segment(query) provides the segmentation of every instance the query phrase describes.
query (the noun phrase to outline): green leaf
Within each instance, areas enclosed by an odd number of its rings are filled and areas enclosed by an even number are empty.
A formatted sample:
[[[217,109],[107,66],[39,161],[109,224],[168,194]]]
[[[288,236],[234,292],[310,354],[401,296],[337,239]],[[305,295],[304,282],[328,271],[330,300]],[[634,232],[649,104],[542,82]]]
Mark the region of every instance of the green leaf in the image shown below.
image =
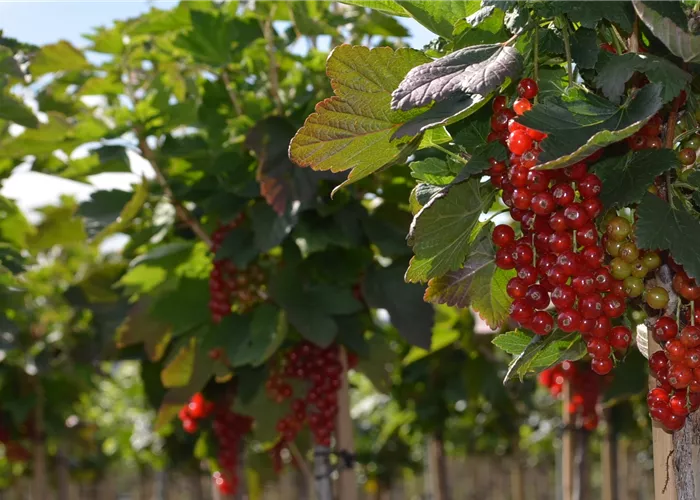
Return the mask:
[[[602,180],[602,190],[600,197],[606,208],[611,208],[615,206],[624,207],[640,201],[647,191],[648,187],[652,185],[655,178],[665,172],[679,167],[680,163],[676,154],[671,150],[665,149],[657,150],[643,150],[629,153],[620,157],[610,157],[595,164],[595,172]]]
[[[148,198],[148,182],[144,176],[141,183],[137,185],[130,199],[122,209],[117,220],[107,226],[94,236],[92,240],[93,244],[98,244],[108,237],[116,233],[126,230],[130,224],[137,216],[140,212]]]
[[[495,249],[491,241],[492,223],[482,226],[475,239],[471,243],[468,252],[468,257],[462,268],[432,279],[428,283],[424,299],[429,302],[463,308],[471,306],[484,320],[492,329],[496,329],[508,318],[509,310],[512,300],[506,293],[506,286],[510,278],[515,277],[515,272],[500,269],[495,266]]]
[[[634,13],[629,2],[615,1],[598,1],[589,3],[585,2],[542,2],[537,5],[539,14],[548,17],[554,17],[563,14],[567,16],[569,20],[575,23],[580,23],[583,27],[592,29],[597,27],[600,22],[606,19],[619,26],[626,32],[631,32],[633,27]]]
[[[700,254],[697,250],[700,246],[700,222],[691,215],[684,211],[672,208],[670,205],[651,193],[646,193],[637,209],[636,237],[638,247],[650,250],[669,250],[674,260],[682,265],[687,274],[696,280],[700,280]]]
[[[297,223],[298,218],[296,214],[286,213],[279,215],[269,205],[262,203],[258,203],[251,209],[251,219],[253,226],[255,244],[260,252],[266,252],[281,244]]]
[[[434,313],[433,307],[423,301],[421,286],[404,282],[403,275],[404,266],[399,263],[395,263],[385,269],[376,265],[368,269],[363,284],[364,297],[371,308],[385,308],[390,315],[392,324],[396,327],[400,335],[410,344],[425,348],[430,348]]]
[[[402,365],[407,366],[426,357],[433,353],[452,345],[460,340],[461,334],[458,329],[444,328],[434,328],[429,350],[414,346],[409,351],[402,360]]]
[[[371,9],[387,14],[406,17],[411,15],[403,8],[399,2],[392,0],[343,0],[341,3],[349,4]]]
[[[12,50],[4,46],[0,46],[0,74],[6,74],[20,78],[24,79],[24,73],[18,63],[15,59]]]
[[[587,92],[579,88],[570,89],[563,96],[552,96],[537,104],[528,112],[518,119],[518,122],[530,128],[548,133],[548,137],[541,142],[542,152],[539,156],[541,163],[537,169],[547,169],[562,168],[582,160],[602,148],[624,139],[637,132],[661,107],[663,103],[660,96],[661,88],[655,84],[650,84],[635,93],[620,107],[603,98]]]
[[[216,255],[216,260],[229,259],[237,266],[243,268],[247,267],[258,255],[259,251],[255,244],[254,238],[254,234],[248,227],[240,226],[229,231],[226,235]]]
[[[209,296],[208,280],[204,279],[181,278],[176,289],[162,294],[155,299],[150,311],[154,319],[172,325],[174,337],[188,332],[201,325],[209,323],[210,317],[208,306]]]
[[[595,67],[601,52],[597,38],[597,34],[595,30],[586,28],[580,28],[572,34],[571,41],[571,54],[573,60],[578,67],[585,69],[590,69]]]
[[[81,203],[76,214],[85,218],[85,226],[89,236],[93,236],[103,229],[117,220],[122,209],[128,203],[132,196],[131,192],[115,189],[111,190],[99,190],[92,193],[89,199]]]
[[[161,381],[164,387],[169,388],[185,386],[190,380],[193,373],[195,356],[195,339],[191,338],[177,348],[174,355],[167,361],[166,365],[161,372]]]
[[[128,314],[120,326],[116,330],[115,340],[116,346],[120,349],[130,346],[143,343],[147,354],[151,361],[156,361],[161,359],[171,337],[171,330],[169,325],[158,321],[150,316],[149,311],[151,303],[151,299],[141,299],[129,310]]]
[[[496,337],[492,342],[515,356],[509,366],[504,382],[508,382],[517,376],[522,380],[529,373],[536,373],[566,360],[579,360],[587,354],[586,346],[578,333],[567,333],[557,330],[546,336],[537,336],[531,337],[521,331],[517,330]],[[516,352],[521,345],[525,346],[521,352]]]
[[[455,166],[437,158],[428,158],[424,160],[412,162],[409,165],[412,177],[420,181],[435,185],[447,185],[454,179],[456,172],[451,167]]]
[[[409,241],[415,254],[406,273],[406,280],[412,282],[426,281],[430,279],[460,268],[469,252],[474,231],[477,227],[480,215],[492,205],[494,193],[489,187],[481,185],[477,178],[469,181],[447,187],[442,192],[431,199],[415,216],[409,232]]]
[[[478,2],[473,1],[461,0],[426,1],[418,0],[404,0],[399,3],[414,19],[434,33],[448,39],[452,38],[455,24],[461,19],[467,18],[479,10],[480,6]]]
[[[231,18],[219,13],[214,14],[195,10],[190,10],[192,29],[186,33],[178,35],[174,42],[175,46],[184,50],[196,61],[213,66],[224,66],[235,59],[235,52],[244,48],[263,35],[257,20],[252,17],[244,18]]]
[[[338,331],[337,325],[330,314],[313,302],[314,298],[313,294],[308,291],[297,271],[293,269],[285,268],[271,277],[269,285],[270,293],[276,303],[283,307],[289,321],[299,332],[306,339],[322,347],[327,347],[334,341]]]
[[[637,14],[655,36],[675,55],[679,57],[686,62],[700,62],[700,36],[688,33],[683,27],[679,27],[674,20],[669,17],[664,16],[658,9],[663,2],[643,2],[639,0],[633,0],[632,3]]]
[[[86,238],[85,230],[81,219],[75,217],[76,207],[69,205],[54,207],[47,207],[41,210],[43,213],[43,220],[37,225],[36,232],[27,236],[27,245],[29,250],[33,252],[40,252],[48,250],[57,245],[64,246],[77,243],[83,244]]]
[[[396,131],[405,123],[425,110],[414,110],[410,112],[392,111],[390,107],[391,93],[410,69],[429,60],[423,53],[410,49],[400,49],[396,51],[386,47],[372,49],[342,45],[333,50],[327,61],[327,72],[336,95],[317,104],[315,113],[311,114],[292,140],[289,151],[291,160],[301,166],[337,172],[353,169],[344,185],[361,179],[380,169],[407,158],[417,147],[420,141],[420,136],[414,139],[390,140]]]
[[[399,139],[410,136],[413,136],[421,132],[429,132],[439,127],[447,126],[462,120],[476,112],[484,106],[489,100],[477,95],[457,95],[437,103],[420,115],[415,117],[408,121],[399,128],[392,137],[392,139]],[[420,148],[426,147],[424,143],[421,143]]]
[[[657,83],[662,89],[661,96],[664,102],[668,102],[677,96],[690,83],[691,75],[684,71],[669,60],[649,54],[631,53],[616,55],[605,53],[603,61],[597,68],[596,84],[607,98],[617,103],[624,94],[626,82],[637,72],[644,73],[652,83]]]
[[[443,57],[411,69],[398,87],[392,94],[391,108],[406,111],[414,108],[427,105],[434,101],[438,102],[466,94],[474,94],[486,96],[501,86],[507,78],[513,78],[520,73],[522,65],[521,57],[515,48],[498,44],[476,45],[453,52]]]
[[[8,93],[0,91],[0,119],[7,120],[28,128],[36,128],[39,123],[37,118],[34,114],[32,110],[21,101]],[[2,85],[0,85],[0,89],[2,89]]]
[[[397,354],[383,336],[379,334],[374,334],[368,341],[368,355],[360,357],[356,370],[361,372],[369,379],[376,390],[385,394],[391,394],[392,385],[392,373],[394,365],[397,364]]]
[[[90,64],[87,60],[82,52],[67,41],[63,40],[56,43],[43,46],[33,59],[30,68],[32,75],[37,77],[46,73],[62,71],[62,72],[77,71],[90,68]]]
[[[507,156],[507,151],[504,145],[497,141],[492,141],[477,147],[471,151],[473,151],[471,156],[466,165],[461,169],[454,182],[459,183],[476,174],[479,174],[491,167],[491,158],[500,161],[506,160]]]
[[[284,312],[272,304],[262,304],[256,308],[253,313],[248,334],[238,346],[234,353],[230,353],[229,358],[232,367],[236,368],[245,365],[258,366],[266,361],[282,343],[287,333],[287,325]],[[235,332],[236,335],[241,335],[241,332]]]

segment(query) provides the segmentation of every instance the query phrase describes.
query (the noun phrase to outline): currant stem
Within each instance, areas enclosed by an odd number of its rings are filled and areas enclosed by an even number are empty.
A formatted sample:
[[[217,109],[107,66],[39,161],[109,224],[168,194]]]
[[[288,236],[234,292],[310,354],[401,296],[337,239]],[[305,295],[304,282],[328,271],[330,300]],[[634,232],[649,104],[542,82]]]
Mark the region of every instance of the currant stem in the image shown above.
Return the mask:
[[[574,82],[573,79],[573,66],[571,53],[570,38],[569,28],[568,21],[565,16],[561,15],[560,18],[562,26],[562,31],[563,35],[565,52],[567,64],[568,83],[567,88],[571,88]]]
[[[694,301],[690,301],[690,321],[692,326],[695,326],[695,303]],[[679,303],[680,305],[680,301],[679,299]]]
[[[531,236],[531,247],[533,250],[533,265],[536,269],[537,263],[537,250],[535,244],[535,236],[534,232]]]
[[[537,24],[534,29],[534,33],[533,38],[534,38],[533,57],[533,77],[537,83],[539,79],[539,27]],[[535,96],[535,101],[537,101],[537,96]]]
[[[454,159],[460,162],[460,163],[467,164],[467,160],[462,157],[458,154],[443,147],[443,146],[436,144],[434,144],[431,146],[443,152]]]

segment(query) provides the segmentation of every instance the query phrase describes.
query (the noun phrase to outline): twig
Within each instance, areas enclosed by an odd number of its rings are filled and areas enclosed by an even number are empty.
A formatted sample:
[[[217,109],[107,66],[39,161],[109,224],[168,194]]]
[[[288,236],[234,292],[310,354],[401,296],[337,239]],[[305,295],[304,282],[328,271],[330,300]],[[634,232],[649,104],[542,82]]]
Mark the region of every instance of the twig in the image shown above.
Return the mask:
[[[432,148],[433,147],[443,152],[455,160],[463,164],[467,164],[467,160],[456,153],[438,144],[432,144]]]
[[[294,442],[286,442],[287,447],[299,466],[307,484],[307,490],[310,492],[314,492],[314,477],[312,472],[308,465],[307,461],[302,455],[300,451]]]
[[[537,24],[534,29],[534,44],[533,51],[534,49],[533,62],[533,75],[536,82],[538,82],[539,72],[539,27]]]
[[[674,147],[675,133],[678,111],[680,105],[680,95],[675,98],[667,121],[667,126],[665,140],[665,147],[672,150]],[[672,196],[670,171],[668,171],[665,176],[667,196],[667,200],[672,207],[674,206]]]
[[[211,248],[213,243],[209,235],[204,229],[196,218],[178,201],[169,185],[163,172],[160,168],[154,152],[148,145],[146,139],[143,135],[142,131],[137,130],[137,134],[139,138],[139,147],[143,156],[151,165],[155,173],[156,178],[164,193],[170,200],[175,209],[178,218],[188,226],[194,232],[196,236]]]
[[[221,76],[232,104],[235,112],[239,116],[243,115],[243,110],[240,102],[231,85],[231,82],[227,70],[223,69]]]
[[[284,115],[284,109],[279,92],[279,78],[277,68],[276,53],[273,27],[272,22],[276,7],[273,7],[268,20],[263,23],[263,31],[266,42],[269,60],[269,70],[270,92],[277,109],[277,111],[280,115]]]
[[[571,52],[570,39],[568,20],[563,16],[561,16],[563,37],[564,39],[564,45],[567,64],[568,83],[567,88],[571,88],[573,85],[573,68]]]

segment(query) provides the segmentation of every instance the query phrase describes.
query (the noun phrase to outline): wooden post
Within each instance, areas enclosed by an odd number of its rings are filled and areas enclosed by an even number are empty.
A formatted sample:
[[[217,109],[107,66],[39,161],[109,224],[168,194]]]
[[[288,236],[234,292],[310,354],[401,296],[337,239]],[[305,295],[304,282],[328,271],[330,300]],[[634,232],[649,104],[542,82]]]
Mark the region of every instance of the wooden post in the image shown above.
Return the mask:
[[[562,422],[564,427],[562,435],[562,445],[561,450],[562,456],[561,463],[562,485],[562,500],[574,500],[573,494],[574,488],[574,460],[575,434],[573,428],[575,422],[568,410],[572,397],[570,384],[568,380],[565,380],[563,386]]]
[[[204,492],[202,486],[202,478],[199,470],[197,469],[187,475],[187,479],[189,494],[188,498],[192,500],[205,500]]]
[[[339,356],[342,368],[341,385],[338,391],[338,412],[336,430],[337,450],[354,456],[354,433],[353,424],[350,413],[350,397],[348,373],[348,365],[347,354],[344,348],[340,346],[339,351]],[[338,484],[339,500],[359,500],[359,495],[356,476],[354,468],[345,467],[341,464]]]
[[[589,432],[582,428],[578,428],[576,431],[575,456],[574,463],[574,479],[573,500],[585,500],[589,498],[590,481],[589,476],[588,443]]]
[[[446,466],[446,462],[444,452],[444,443],[441,431],[436,431],[429,440],[428,445],[428,457],[430,468],[430,478],[431,482],[430,486],[431,496],[431,500],[450,500],[450,494]]]
[[[69,459],[65,449],[65,445],[61,444],[58,448],[56,456],[57,492],[57,500],[70,500],[70,468]]]
[[[44,499],[48,498],[48,490],[47,477],[45,436],[44,419],[44,393],[40,378],[36,380],[35,386],[36,402],[34,413],[33,458],[33,466],[32,499]]]
[[[525,486],[522,459],[518,443],[519,437],[516,437],[513,441],[513,452],[511,458],[510,470],[511,492],[511,500],[526,500],[525,491]]]
[[[612,416],[613,410],[609,408],[603,411],[603,419],[605,423],[605,427],[603,439],[601,446],[601,458],[600,462],[601,466],[602,488],[602,500],[619,500],[618,469],[618,457],[617,434]]]

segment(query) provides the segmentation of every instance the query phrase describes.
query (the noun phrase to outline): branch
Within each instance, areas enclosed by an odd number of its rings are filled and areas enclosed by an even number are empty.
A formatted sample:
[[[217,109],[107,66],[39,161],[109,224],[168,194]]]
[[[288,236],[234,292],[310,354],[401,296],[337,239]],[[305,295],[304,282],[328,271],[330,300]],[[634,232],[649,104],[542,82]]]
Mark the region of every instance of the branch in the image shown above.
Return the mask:
[[[272,20],[275,11],[274,7],[269,18],[263,25],[263,31],[266,42],[269,60],[269,76],[271,97],[275,103],[277,110],[280,115],[284,115],[284,109],[279,92],[279,79],[277,69],[276,53]]]
[[[573,77],[573,67],[570,42],[569,26],[568,21],[565,16],[561,16],[563,38],[567,65],[568,83],[567,87],[570,88],[574,85]]]
[[[314,478],[313,473],[310,468],[307,462],[294,442],[287,442],[286,445],[291,454],[294,458],[298,465],[301,471],[306,483],[307,489],[310,493],[314,491]]]
[[[146,139],[142,134],[141,131],[137,131],[139,140],[139,147],[143,156],[151,165],[155,173],[157,181],[161,186],[165,195],[167,196],[174,207],[178,218],[183,222],[194,232],[197,237],[211,248],[213,243],[209,235],[204,229],[196,218],[178,201],[169,185],[165,176],[159,166],[154,152],[148,145]]]
[[[232,104],[235,112],[239,116],[243,115],[243,109],[239,100],[232,88],[230,79],[227,70],[223,68],[221,75],[223,81]]]

